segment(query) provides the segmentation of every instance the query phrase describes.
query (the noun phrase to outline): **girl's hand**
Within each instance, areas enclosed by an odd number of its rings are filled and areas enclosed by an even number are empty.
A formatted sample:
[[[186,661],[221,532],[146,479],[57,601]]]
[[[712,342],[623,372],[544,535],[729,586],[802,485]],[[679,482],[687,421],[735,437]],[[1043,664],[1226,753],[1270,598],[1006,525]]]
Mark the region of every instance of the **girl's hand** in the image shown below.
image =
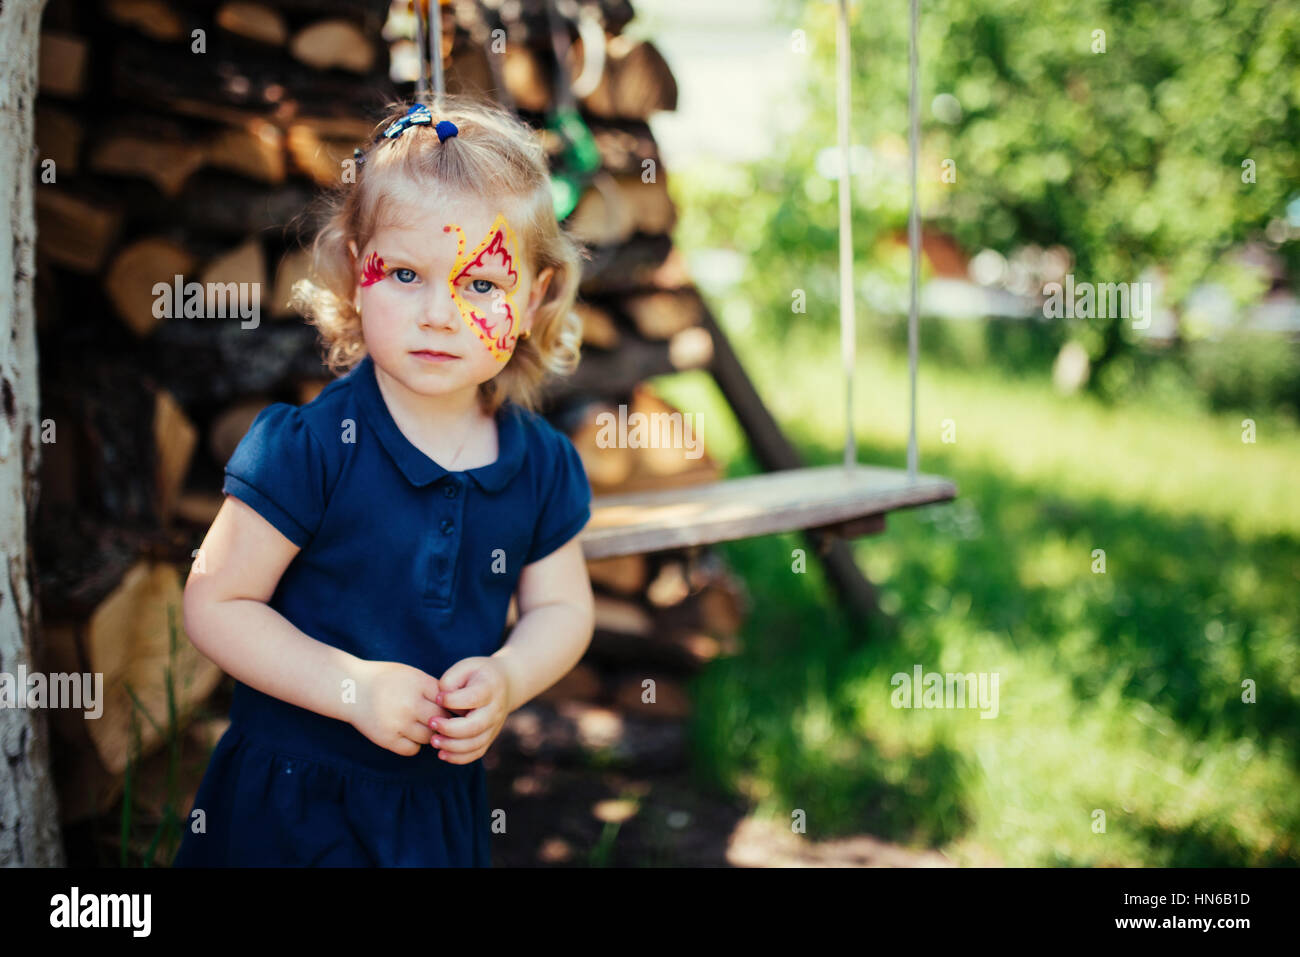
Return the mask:
[[[351,723],[373,743],[403,756],[413,756],[432,742],[431,720],[449,717],[449,712],[434,701],[441,690],[436,678],[414,667],[392,661],[368,661],[358,681],[358,692]]]
[[[508,678],[503,666],[492,657],[469,657],[457,662],[449,668],[438,681],[444,691],[435,697],[435,701],[453,712],[468,711],[462,716],[435,719],[433,745],[440,750],[440,757],[452,763],[467,764],[483,756],[502,728],[508,715]]]

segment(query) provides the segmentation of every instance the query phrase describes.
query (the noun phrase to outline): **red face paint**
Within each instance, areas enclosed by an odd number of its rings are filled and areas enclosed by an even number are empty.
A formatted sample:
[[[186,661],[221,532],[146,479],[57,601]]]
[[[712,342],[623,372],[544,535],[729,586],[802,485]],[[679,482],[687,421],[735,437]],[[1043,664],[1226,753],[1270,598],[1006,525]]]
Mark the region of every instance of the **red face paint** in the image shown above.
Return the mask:
[[[469,256],[464,256],[464,238],[459,226],[453,227],[459,232],[457,257],[448,279],[452,295],[465,321],[498,361],[505,363],[513,352],[517,338],[515,309],[511,295],[519,285],[519,275],[515,267],[513,234],[502,215],[498,215],[483,242]],[[490,266],[500,266],[507,274],[507,283],[498,289],[498,295],[489,307],[469,301],[462,295],[458,283],[467,276]]]
[[[368,286],[385,278],[389,271],[381,258],[377,253],[372,251],[365,261],[360,286]]]

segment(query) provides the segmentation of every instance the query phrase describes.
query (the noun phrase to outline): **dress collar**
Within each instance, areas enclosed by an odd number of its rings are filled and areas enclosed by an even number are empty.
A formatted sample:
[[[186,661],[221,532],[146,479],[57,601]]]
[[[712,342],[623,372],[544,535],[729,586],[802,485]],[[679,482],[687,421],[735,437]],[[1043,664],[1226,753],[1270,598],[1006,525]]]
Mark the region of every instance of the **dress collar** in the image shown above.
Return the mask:
[[[523,426],[519,416],[519,408],[508,400],[502,403],[495,415],[498,438],[498,457],[493,463],[464,471],[447,470],[413,445],[399,429],[389,411],[378,386],[372,357],[368,354],[347,375],[354,379],[364,414],[381,443],[408,481],[415,486],[424,486],[448,475],[468,475],[485,491],[496,492],[503,490],[520,469],[524,456]]]

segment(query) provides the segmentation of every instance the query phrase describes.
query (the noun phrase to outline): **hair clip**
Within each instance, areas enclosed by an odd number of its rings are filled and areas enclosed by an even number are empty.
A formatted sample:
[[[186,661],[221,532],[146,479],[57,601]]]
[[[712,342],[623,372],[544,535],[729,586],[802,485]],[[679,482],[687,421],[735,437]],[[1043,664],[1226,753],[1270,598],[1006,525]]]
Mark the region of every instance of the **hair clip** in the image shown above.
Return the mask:
[[[432,115],[424,104],[416,103],[409,108],[407,113],[390,124],[381,134],[381,138],[392,139],[398,137],[413,125],[433,125]]]
[[[407,113],[393,122],[376,139],[376,143],[381,139],[393,139],[399,137],[408,129],[416,125],[433,125],[441,143],[458,134],[458,129],[452,121],[444,120],[434,123],[432,115],[427,106],[421,103],[415,103],[408,109]]]

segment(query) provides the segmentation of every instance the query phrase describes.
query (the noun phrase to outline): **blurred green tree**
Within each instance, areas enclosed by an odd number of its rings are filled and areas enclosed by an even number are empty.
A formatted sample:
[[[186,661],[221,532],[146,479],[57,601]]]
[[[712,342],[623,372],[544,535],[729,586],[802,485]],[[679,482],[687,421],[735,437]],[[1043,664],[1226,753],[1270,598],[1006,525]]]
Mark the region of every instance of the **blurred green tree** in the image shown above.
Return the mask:
[[[1233,244],[1262,236],[1267,225],[1300,207],[1300,3],[1257,0],[925,0],[920,17],[921,200],[923,220],[951,233],[969,252],[989,248],[1007,255],[1028,244],[1069,249],[1075,282],[1137,282],[1153,266],[1163,275],[1162,304],[1179,312],[1196,283],[1217,279],[1243,304],[1261,294],[1261,278],[1224,255]],[[793,32],[788,55],[807,57],[806,119],[770,156],[740,175],[717,176],[706,186],[709,229],[751,257],[746,289],[779,326],[795,288],[807,291],[809,320],[836,322],[836,176],[835,3],[824,0],[785,0]],[[893,237],[906,230],[908,210],[908,2],[850,4],[853,61],[852,139],[856,146],[853,191],[859,289],[887,290],[893,297],[889,312],[906,312],[908,253]],[[1071,319],[1068,334],[1086,347],[1093,363],[1092,385],[1104,392],[1122,392],[1133,366],[1125,360],[1138,336],[1129,319]],[[1293,278],[1300,273],[1299,229],[1279,246]],[[1184,337],[1202,334],[1194,324],[1183,323]],[[942,181],[946,159],[956,181]]]

